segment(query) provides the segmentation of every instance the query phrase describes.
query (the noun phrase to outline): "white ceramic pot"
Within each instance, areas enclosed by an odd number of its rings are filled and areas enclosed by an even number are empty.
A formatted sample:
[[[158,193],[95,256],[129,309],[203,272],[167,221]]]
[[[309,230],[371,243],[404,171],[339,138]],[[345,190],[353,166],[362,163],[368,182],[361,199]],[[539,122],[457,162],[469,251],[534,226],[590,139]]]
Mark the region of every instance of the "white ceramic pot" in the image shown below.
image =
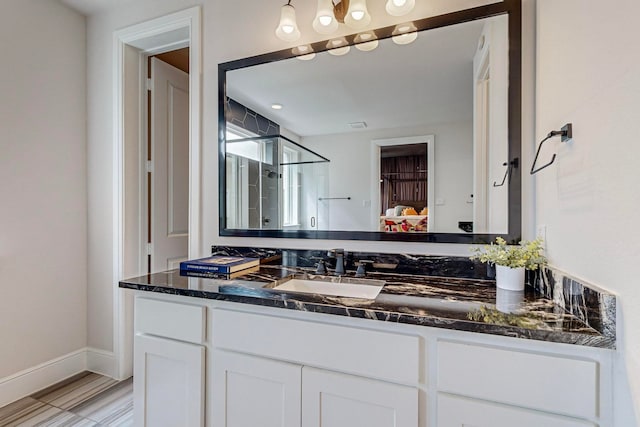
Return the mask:
[[[496,265],[496,286],[501,289],[509,290],[514,291],[520,291],[524,289],[525,267],[517,268],[512,268],[504,266]]]
[[[524,290],[518,291],[507,290],[500,288],[496,288],[496,309],[501,312],[508,313],[517,313],[521,309],[524,299]]]

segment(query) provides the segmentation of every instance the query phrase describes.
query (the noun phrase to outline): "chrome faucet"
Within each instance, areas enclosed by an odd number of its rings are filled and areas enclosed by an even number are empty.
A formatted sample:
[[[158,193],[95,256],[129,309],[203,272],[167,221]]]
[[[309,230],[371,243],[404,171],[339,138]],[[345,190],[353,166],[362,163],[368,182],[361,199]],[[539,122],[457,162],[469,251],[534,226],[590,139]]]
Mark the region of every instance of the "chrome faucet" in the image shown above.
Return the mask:
[[[375,262],[371,260],[360,260],[356,262],[357,268],[357,269],[354,277],[358,278],[362,278],[366,277],[366,265],[369,264],[371,265]]]
[[[336,262],[335,273],[337,275],[345,275],[345,268],[344,257],[345,253],[344,249],[333,249],[327,252],[327,256],[336,258]]]

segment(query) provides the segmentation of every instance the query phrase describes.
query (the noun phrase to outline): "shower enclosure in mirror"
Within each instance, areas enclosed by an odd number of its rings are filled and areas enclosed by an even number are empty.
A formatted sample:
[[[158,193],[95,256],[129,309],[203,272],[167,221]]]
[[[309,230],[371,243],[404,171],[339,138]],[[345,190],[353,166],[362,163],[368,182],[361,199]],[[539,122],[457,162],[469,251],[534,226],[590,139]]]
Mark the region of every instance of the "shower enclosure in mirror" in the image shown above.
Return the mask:
[[[328,168],[329,160],[280,135],[245,137],[227,128],[226,174],[226,225],[230,229],[265,230],[308,230],[327,229],[329,217],[328,212],[329,207],[326,201],[328,186]]]
[[[396,34],[401,25],[374,30],[366,44],[358,33],[344,38],[351,47],[331,50],[331,42],[327,41],[219,65],[220,147],[220,235],[245,236],[485,243],[499,235],[513,241],[520,237],[520,81],[520,0],[506,1],[425,19],[405,24],[416,29],[412,37],[398,38]]]

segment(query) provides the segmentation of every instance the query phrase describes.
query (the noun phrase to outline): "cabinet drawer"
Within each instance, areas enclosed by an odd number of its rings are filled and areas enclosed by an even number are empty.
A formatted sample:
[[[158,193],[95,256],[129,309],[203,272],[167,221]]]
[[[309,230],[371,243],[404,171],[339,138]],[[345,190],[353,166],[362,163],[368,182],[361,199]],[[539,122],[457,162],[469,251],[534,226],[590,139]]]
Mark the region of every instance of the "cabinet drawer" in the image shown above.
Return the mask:
[[[442,341],[438,345],[438,371],[437,384],[439,391],[443,391],[536,409],[582,417],[594,417],[598,415],[598,366],[597,362],[546,355],[528,353],[481,346]]]
[[[439,394],[437,404],[438,427],[459,427],[463,426],[474,427],[482,427],[486,426],[497,427],[588,427],[596,427],[593,423],[585,421],[518,408],[443,394]]]
[[[212,312],[212,329],[213,343],[215,347],[318,367],[401,383],[414,384],[419,380],[419,337],[349,327],[275,317],[219,309]]]
[[[191,305],[144,298],[136,298],[135,309],[135,327],[136,333],[150,334],[179,340],[189,342],[201,344],[205,342],[205,328],[206,308],[202,306]]]

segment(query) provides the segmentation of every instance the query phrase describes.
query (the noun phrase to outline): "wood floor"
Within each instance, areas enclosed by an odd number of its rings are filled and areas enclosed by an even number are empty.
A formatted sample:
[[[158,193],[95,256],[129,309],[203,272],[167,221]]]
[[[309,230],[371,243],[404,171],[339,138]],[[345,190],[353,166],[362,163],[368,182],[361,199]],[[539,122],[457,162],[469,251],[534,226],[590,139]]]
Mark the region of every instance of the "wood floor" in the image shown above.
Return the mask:
[[[41,426],[72,427],[99,426],[133,426],[133,391],[132,378],[119,382],[95,373],[85,372],[64,381],[4,407],[0,408],[0,427],[19,426],[30,427]]]

